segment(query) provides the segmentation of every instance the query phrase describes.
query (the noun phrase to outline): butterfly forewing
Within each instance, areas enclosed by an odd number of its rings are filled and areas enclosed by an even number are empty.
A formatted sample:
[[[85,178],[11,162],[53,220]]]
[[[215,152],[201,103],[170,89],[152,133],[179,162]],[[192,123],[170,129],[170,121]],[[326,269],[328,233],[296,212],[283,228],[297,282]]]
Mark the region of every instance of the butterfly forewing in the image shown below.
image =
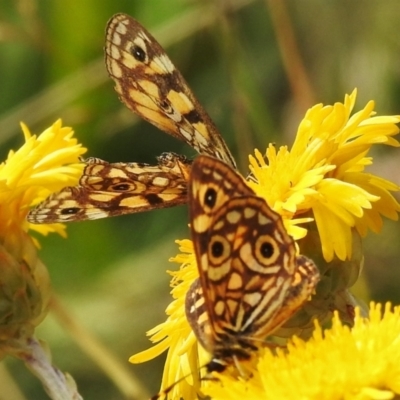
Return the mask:
[[[151,165],[140,163],[111,163],[95,158],[91,158],[85,161],[86,165],[78,187],[67,187],[49,197],[28,213],[28,221],[36,223],[48,223],[74,221],[101,218],[168,207],[186,203],[187,199],[187,182],[191,164],[185,157],[170,153],[163,153],[158,159],[158,165]]]
[[[235,169],[235,162],[224,141],[210,118],[195,98],[179,71],[175,68],[163,49],[147,30],[131,17],[124,14],[117,14],[108,23],[106,33],[105,57],[108,71],[115,83],[115,89],[127,107],[162,130],[184,141],[201,153],[208,154],[220,159]],[[28,215],[28,220],[33,223],[51,223],[95,219],[177,205],[185,202],[186,185],[181,178],[187,177],[189,168],[184,162],[182,170],[176,173],[172,170],[166,172],[150,166],[143,167],[144,171],[130,173],[133,168],[142,168],[141,164],[134,164],[97,162],[90,159],[78,186],[66,188],[48,198]]]
[[[115,87],[123,103],[131,110],[160,129],[186,142],[200,153],[209,154],[224,161],[231,166],[235,168],[235,162],[223,139],[210,118],[194,96],[181,74],[174,66],[163,49],[152,35],[138,22],[130,16],[123,14],[117,14],[109,21],[106,31],[106,42],[105,53],[106,63],[109,74],[115,83]]]
[[[312,292],[318,280],[318,271],[312,262],[304,257],[300,258],[296,257],[294,240],[286,233],[281,217],[268,206],[264,199],[257,197],[237,173],[221,161],[205,156],[199,156],[194,162],[188,189],[191,230],[199,273],[199,281],[193,284],[187,296],[186,307],[189,322],[202,345],[214,355],[214,361],[218,359],[222,362],[213,363],[212,367],[224,365],[224,360],[235,358],[247,358],[249,350],[254,349],[254,339],[264,339],[292,315],[306,300]]]
[[[192,167],[190,176],[191,188],[189,195],[190,208],[192,211],[191,215],[201,216],[197,224],[197,231],[208,230],[211,225],[208,216],[214,214],[215,210],[231,198],[246,195],[251,196],[255,195],[254,191],[247,185],[245,181],[239,174],[233,173],[231,169],[223,162],[217,162],[213,157],[200,157],[200,161],[195,162]]]

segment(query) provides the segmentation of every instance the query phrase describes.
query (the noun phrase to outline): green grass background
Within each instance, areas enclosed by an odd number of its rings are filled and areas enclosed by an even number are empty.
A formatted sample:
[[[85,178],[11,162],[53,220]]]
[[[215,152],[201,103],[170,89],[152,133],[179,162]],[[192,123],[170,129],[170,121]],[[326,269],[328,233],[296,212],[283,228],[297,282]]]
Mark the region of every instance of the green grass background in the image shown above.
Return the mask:
[[[163,133],[129,112],[120,102],[107,75],[103,60],[104,31],[107,20],[116,12],[126,12],[141,21],[163,45],[219,128],[237,160],[243,173],[247,173],[247,155],[257,147],[263,152],[269,142],[290,145],[310,97],[294,95],[283,64],[275,30],[271,21],[271,9],[276,2],[241,0],[198,1],[194,0],[94,1],[19,0],[0,2],[0,158],[4,159],[9,149],[19,147],[24,140],[18,123],[23,120],[34,133],[39,133],[59,118],[74,129],[79,140],[89,149],[87,156],[95,156],[110,161],[138,161],[152,163],[162,151],[172,151],[194,157],[194,150]],[[151,393],[158,392],[163,358],[141,365],[130,365],[127,361],[129,356],[150,346],[144,332],[165,319],[164,310],[169,303],[169,278],[165,271],[176,267],[167,260],[178,252],[174,239],[189,238],[186,206],[111,219],[69,224],[67,240],[56,236],[40,239],[42,244],[41,257],[49,269],[55,291],[76,320],[95,334]],[[398,32],[399,2],[301,0],[288,2],[287,12],[312,90],[313,101],[328,104],[343,100],[345,94],[358,87],[357,109],[361,109],[370,98],[376,101],[379,114],[399,114],[400,84],[400,36]],[[370,234],[366,240],[364,285],[359,285],[358,292],[366,302],[370,299],[400,303],[399,240],[399,222],[386,221],[382,235]],[[84,354],[50,314],[36,334],[50,345],[56,365],[73,375],[85,399],[126,399],[94,362]],[[26,400],[46,398],[41,386],[19,361],[7,359],[6,363]],[[373,150],[376,159],[373,171],[400,184],[399,150],[382,147]]]

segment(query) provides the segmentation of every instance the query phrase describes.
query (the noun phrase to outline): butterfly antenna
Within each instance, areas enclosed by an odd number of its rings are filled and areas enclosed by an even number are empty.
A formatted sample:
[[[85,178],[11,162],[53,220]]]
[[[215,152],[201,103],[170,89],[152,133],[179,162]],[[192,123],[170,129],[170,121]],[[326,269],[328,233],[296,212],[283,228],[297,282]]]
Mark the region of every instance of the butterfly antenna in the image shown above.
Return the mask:
[[[159,392],[155,395],[150,398],[149,400],[155,400],[166,399],[168,395],[173,389],[174,387],[184,380],[189,377],[193,373],[189,373],[176,381],[163,390]],[[210,375],[203,376],[205,377],[200,378],[200,383],[201,381],[212,380],[218,380],[218,379]],[[209,364],[211,363],[207,363],[199,368],[199,370],[201,370],[205,368],[208,370]]]

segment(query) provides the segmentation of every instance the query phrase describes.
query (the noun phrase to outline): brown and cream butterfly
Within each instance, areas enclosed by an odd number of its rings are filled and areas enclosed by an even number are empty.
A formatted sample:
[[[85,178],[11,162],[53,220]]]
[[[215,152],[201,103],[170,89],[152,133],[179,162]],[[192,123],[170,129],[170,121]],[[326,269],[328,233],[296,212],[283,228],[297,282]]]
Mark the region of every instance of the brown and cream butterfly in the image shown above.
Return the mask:
[[[122,102],[131,110],[160,129],[187,143],[200,153],[207,154],[222,160],[235,169],[235,162],[226,144],[210,118],[196,99],[181,74],[174,66],[161,46],[143,26],[130,16],[123,14],[116,14],[108,23],[106,30],[105,60],[108,72],[115,83],[115,88]],[[65,188],[42,202],[28,214],[28,221],[34,223],[49,223],[101,218],[172,206],[185,203],[187,199],[187,175],[190,168],[190,162],[170,153],[161,157],[157,166],[134,163],[117,163],[111,164],[98,159],[85,160],[86,166],[78,186]],[[171,158],[172,167],[165,164],[165,158]]]
[[[191,231],[199,274],[199,279],[193,283],[186,297],[186,316],[201,345],[212,354],[212,359],[207,366],[208,371],[223,371],[229,364],[250,358],[251,354],[265,338],[271,334],[292,316],[311,296],[319,279],[318,269],[312,261],[303,256],[296,256],[295,242],[288,234],[279,215],[271,209],[263,198],[258,197],[246,183],[244,179],[226,164],[214,158],[200,155],[193,162],[188,188]]]

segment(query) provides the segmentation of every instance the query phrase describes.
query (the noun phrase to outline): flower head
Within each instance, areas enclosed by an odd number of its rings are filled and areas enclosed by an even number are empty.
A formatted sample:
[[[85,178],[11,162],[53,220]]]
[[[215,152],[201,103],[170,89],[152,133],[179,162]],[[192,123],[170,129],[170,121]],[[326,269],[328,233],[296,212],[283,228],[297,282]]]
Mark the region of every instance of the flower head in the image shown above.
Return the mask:
[[[130,362],[135,363],[139,363],[144,362],[156,357],[169,348],[166,364],[167,367],[164,372],[162,384],[162,388],[167,388],[170,384],[182,379],[181,383],[174,388],[171,394],[172,398],[179,397],[190,399],[195,397],[197,388],[201,385],[196,374],[191,373],[207,363],[209,356],[202,347],[198,344],[185,316],[185,296],[191,284],[198,275],[197,267],[193,250],[192,242],[188,240],[177,241],[182,253],[171,259],[171,261],[181,264],[181,268],[177,271],[169,272],[172,276],[171,284],[172,288],[171,294],[174,300],[166,310],[168,317],[166,321],[152,329],[147,333],[151,338],[152,342],[159,342],[153,347],[140,353],[136,354],[130,358]]]
[[[400,122],[400,117],[374,117],[372,101],[363,110],[350,117],[356,97],[355,90],[344,102],[329,106],[317,105],[309,110],[299,127],[296,139],[290,151],[284,146],[277,150],[271,144],[266,150],[266,160],[257,150],[254,157],[250,156],[251,177],[248,181],[249,186],[277,212],[282,216],[288,233],[296,240],[306,237],[308,241],[299,243],[300,252],[314,259],[319,267],[322,278],[314,297],[278,330],[272,334],[285,339],[297,335],[303,338],[310,337],[314,328],[313,319],[317,319],[324,324],[331,319],[333,310],[338,310],[341,322],[351,326],[354,322],[354,308],[357,303],[347,289],[356,281],[362,266],[363,256],[361,248],[361,238],[368,230],[379,231],[382,223],[381,215],[396,219],[400,206],[391,193],[399,189],[397,185],[384,179],[365,172],[365,166],[372,164],[372,158],[367,155],[373,144],[400,145],[393,137],[399,130],[395,124]],[[206,373],[203,367],[208,360],[203,349],[198,345],[184,315],[185,296],[194,279],[198,276],[196,263],[191,242],[182,240],[180,249],[185,252],[172,260],[182,263],[181,270],[173,274],[172,287],[173,301],[167,310],[168,320],[148,332],[152,341],[157,343],[154,347],[130,358],[131,362],[143,362],[168,349],[168,356],[161,388],[166,388],[183,377],[188,377],[175,386],[172,398],[194,398],[200,386],[221,387],[196,379]],[[235,391],[245,397],[259,398],[266,392],[263,383],[263,369],[259,373],[254,366],[251,392],[245,393],[246,389],[240,376],[227,374],[227,386],[222,379],[224,390],[234,388],[231,379],[242,389]],[[269,357],[265,365],[275,365],[275,357],[267,351],[260,351],[258,366],[262,365],[263,357]],[[207,394],[218,397],[218,389],[211,389]],[[302,398],[294,394],[290,396],[274,398]],[[298,226],[305,222],[309,223],[306,228]]]
[[[26,232],[29,228],[44,234],[51,232],[56,232],[65,236],[64,228],[61,224],[45,225],[34,225],[26,222],[26,216],[30,207],[37,204],[52,193],[61,189],[66,186],[77,184],[83,169],[83,164],[79,162],[79,156],[87,151],[73,136],[74,132],[71,128],[62,126],[61,120],[57,120],[53,125],[38,136],[31,134],[26,126],[21,124],[25,139],[25,144],[16,151],[10,150],[6,161],[0,164],[0,224],[3,232],[7,231],[4,239],[10,238],[10,234],[21,230]]]
[[[259,151],[255,152],[256,157],[250,156],[250,167],[254,178],[248,183],[258,195],[266,199],[269,205],[283,217],[289,233],[297,240],[307,235],[306,229],[297,225],[307,221],[303,216],[311,217],[310,210],[317,226],[325,260],[330,262],[336,255],[341,261],[352,257],[352,229],[355,228],[361,236],[365,236],[369,229],[378,233],[382,226],[381,215],[397,220],[400,206],[390,192],[400,190],[396,184],[364,171],[365,167],[373,163],[373,158],[367,156],[373,144],[383,144],[398,147],[400,143],[392,137],[400,131],[396,125],[400,120],[400,116],[374,116],[374,102],[370,101],[364,109],[351,116],[356,97],[356,90],[350,95],[345,97],[345,101],[331,106],[317,105],[309,109],[299,127],[296,138],[291,150],[284,146],[277,150],[270,144],[266,152],[267,163]]]
[[[10,151],[6,161],[0,164],[0,296],[2,307],[2,318],[0,322],[0,357],[14,346],[17,339],[30,337],[38,323],[44,318],[50,293],[48,272],[45,267],[38,258],[35,243],[28,233],[28,229],[34,229],[45,234],[54,230],[64,235],[63,225],[59,224],[52,226],[34,226],[27,223],[26,216],[30,208],[52,192],[67,185],[76,184],[82,169],[78,157],[86,151],[73,136],[72,128],[62,127],[61,121],[57,121],[49,128],[37,137],[31,134],[25,125],[22,125],[26,143],[16,151]]]
[[[312,338],[308,342],[295,338],[287,347],[287,351],[279,350],[275,353],[266,348],[260,353],[259,361],[250,380],[246,381],[235,379],[228,375],[218,374],[218,380],[209,382],[202,390],[214,400],[222,399],[226,400],[243,398],[286,399],[332,400],[337,399],[391,399],[400,395],[400,340],[400,307],[391,308],[391,304],[386,304],[382,313],[382,305],[372,303],[368,318],[361,317],[359,308],[356,309],[355,323],[352,329],[342,324],[337,314],[333,319],[332,329],[324,331],[317,325]]]

